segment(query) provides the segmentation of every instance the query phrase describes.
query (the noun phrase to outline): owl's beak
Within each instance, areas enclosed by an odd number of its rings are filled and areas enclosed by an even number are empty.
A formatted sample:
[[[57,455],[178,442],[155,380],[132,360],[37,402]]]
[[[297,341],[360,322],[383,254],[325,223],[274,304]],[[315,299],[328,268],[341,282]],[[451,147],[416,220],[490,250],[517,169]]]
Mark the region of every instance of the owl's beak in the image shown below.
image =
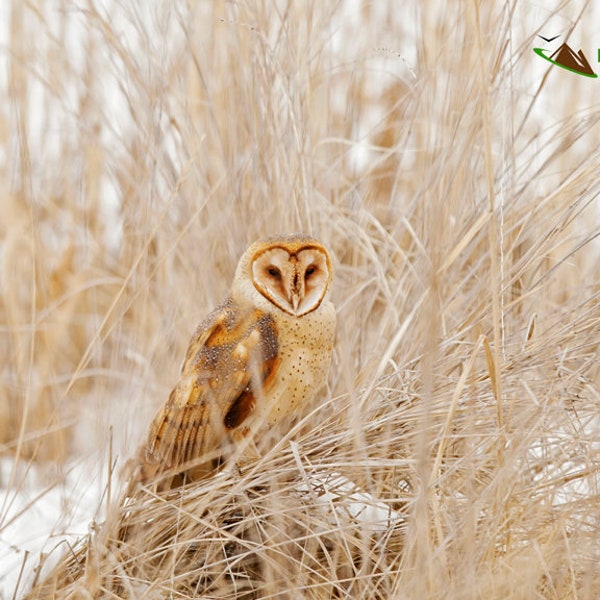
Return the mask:
[[[304,297],[304,289],[303,280],[300,278],[298,273],[296,272],[293,279],[292,285],[290,290],[289,299],[292,305],[294,312],[297,313],[300,304]]]
[[[296,312],[297,312],[301,299],[299,291],[293,291],[291,297],[291,302],[295,313]]]
[[[290,301],[292,305],[294,312],[298,313],[297,312],[300,304],[304,297],[304,287],[301,282],[296,278],[292,287],[290,291]]]

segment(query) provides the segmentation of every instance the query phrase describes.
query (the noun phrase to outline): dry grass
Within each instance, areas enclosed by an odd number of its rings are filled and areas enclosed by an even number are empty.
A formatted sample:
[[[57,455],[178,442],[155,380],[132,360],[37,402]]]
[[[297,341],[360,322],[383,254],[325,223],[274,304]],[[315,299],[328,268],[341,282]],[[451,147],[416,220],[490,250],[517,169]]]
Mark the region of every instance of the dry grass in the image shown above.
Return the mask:
[[[572,46],[594,57],[593,20],[563,4],[556,12],[495,2],[376,3],[284,1],[124,3],[106,10],[92,0],[25,3],[15,0],[10,5],[7,76],[0,122],[1,155],[0,451],[15,464],[0,505],[0,538],[11,502],[33,468],[43,468],[54,486],[78,457],[94,454],[104,470],[108,495],[98,499],[106,520],[60,562],[34,570],[31,556],[15,596],[35,586],[30,598],[156,598],[215,597],[592,599],[600,596],[598,519],[600,282],[598,272],[599,114],[587,99],[597,97],[600,83],[546,65],[531,52],[536,32],[555,34],[548,23],[570,23]],[[195,323],[225,295],[241,250],[260,235],[297,230],[313,233],[332,249],[336,267],[334,295],[339,325],[330,385],[319,408],[247,473],[232,472],[172,496],[149,496],[121,508],[115,500],[124,478],[111,466],[131,456],[158,405],[166,399]],[[391,513],[389,526],[375,530],[344,510],[343,491],[325,501],[318,481],[339,472]]]

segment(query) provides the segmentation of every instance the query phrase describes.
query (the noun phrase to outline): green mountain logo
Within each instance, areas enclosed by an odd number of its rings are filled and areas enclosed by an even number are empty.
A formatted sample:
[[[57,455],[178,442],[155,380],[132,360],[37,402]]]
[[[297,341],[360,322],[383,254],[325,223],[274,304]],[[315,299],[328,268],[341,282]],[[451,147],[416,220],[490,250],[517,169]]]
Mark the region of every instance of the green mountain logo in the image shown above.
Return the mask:
[[[550,55],[546,55],[547,50],[540,48],[534,48],[533,51],[539,56],[555,65],[580,75],[592,78],[597,78],[598,76],[593,70],[589,62],[580,48],[576,54],[573,50],[567,43],[563,43],[555,52]],[[550,38],[546,38],[538,36],[547,41],[555,40],[557,36]]]

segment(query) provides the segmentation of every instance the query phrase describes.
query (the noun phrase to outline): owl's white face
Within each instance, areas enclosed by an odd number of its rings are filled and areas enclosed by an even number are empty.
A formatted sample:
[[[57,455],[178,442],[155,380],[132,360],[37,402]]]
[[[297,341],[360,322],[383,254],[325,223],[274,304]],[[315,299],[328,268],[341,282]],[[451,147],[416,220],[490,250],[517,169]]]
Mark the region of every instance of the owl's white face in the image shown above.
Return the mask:
[[[326,295],[331,278],[331,263],[326,250],[318,244],[308,243],[304,246],[280,244],[274,244],[255,255],[251,264],[252,282],[257,291],[268,300],[287,314],[298,317],[302,317],[318,308]]]

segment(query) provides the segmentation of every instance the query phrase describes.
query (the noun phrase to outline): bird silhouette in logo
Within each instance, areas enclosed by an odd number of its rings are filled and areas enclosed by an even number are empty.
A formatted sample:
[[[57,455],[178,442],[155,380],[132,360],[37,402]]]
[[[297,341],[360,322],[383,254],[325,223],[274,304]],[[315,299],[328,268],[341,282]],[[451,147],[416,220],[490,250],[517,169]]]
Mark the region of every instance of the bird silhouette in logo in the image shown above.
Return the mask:
[[[547,38],[541,35],[538,35],[538,37],[549,43],[558,38],[559,36],[560,38],[560,34],[549,38]]]

